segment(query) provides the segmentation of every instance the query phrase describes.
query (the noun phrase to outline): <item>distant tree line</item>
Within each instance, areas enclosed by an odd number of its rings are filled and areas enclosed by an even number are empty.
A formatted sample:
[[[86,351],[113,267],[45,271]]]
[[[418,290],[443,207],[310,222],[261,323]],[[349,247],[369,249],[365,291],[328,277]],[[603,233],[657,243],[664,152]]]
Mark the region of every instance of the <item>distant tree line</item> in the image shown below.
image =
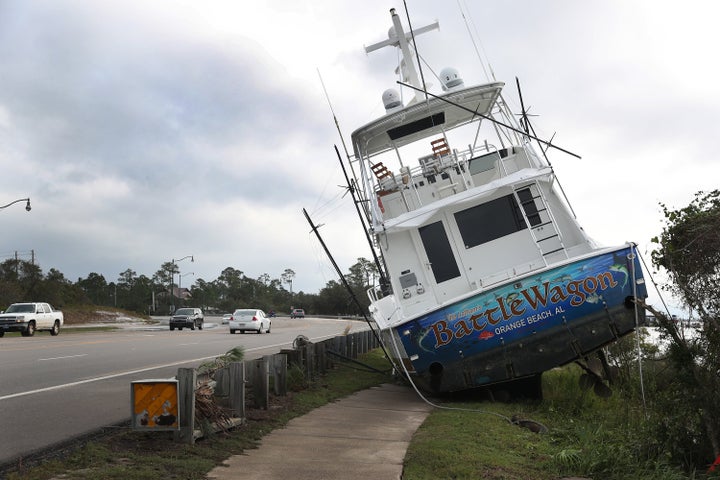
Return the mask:
[[[216,279],[210,281],[200,278],[187,288],[179,288],[179,270],[177,264],[172,262],[163,263],[152,277],[138,274],[130,268],[120,273],[115,281],[109,281],[102,275],[94,272],[73,282],[65,278],[63,274],[54,268],[44,274],[39,266],[25,260],[10,259],[0,263],[0,310],[12,303],[26,301],[45,301],[56,307],[91,305],[102,307],[114,307],[145,314],[167,315],[174,307],[189,306],[202,308],[206,311],[231,312],[236,308],[255,307],[266,311],[289,312],[291,308],[304,308],[308,313],[329,315],[348,314],[354,315],[366,310],[369,304],[365,291],[377,281],[377,270],[374,263],[359,257],[357,263],[350,267],[345,277],[361,306],[357,306],[349,293],[340,281],[331,280],[318,293],[292,292],[292,283],[296,273],[287,268],[278,279],[265,273],[256,278],[247,277],[243,271],[230,267],[225,268]]]

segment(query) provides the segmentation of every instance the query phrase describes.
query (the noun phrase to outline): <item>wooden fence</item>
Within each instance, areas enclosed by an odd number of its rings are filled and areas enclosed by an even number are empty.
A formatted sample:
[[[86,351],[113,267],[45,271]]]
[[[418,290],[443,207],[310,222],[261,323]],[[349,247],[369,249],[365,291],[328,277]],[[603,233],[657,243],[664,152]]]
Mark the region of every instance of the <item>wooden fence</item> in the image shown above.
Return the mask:
[[[180,368],[177,375],[179,396],[179,429],[175,434],[175,441],[192,444],[204,434],[196,423],[196,390],[199,384],[212,384],[214,391],[214,399],[225,414],[225,418],[212,425],[215,431],[241,424],[246,420],[246,406],[258,409],[268,409],[272,393],[276,396],[287,395],[289,374],[301,372],[302,379],[306,382],[324,374],[343,358],[352,360],[373,349],[379,347],[379,342],[371,330],[365,330],[331,338],[317,343],[297,339],[295,348],[281,350],[278,354],[264,356],[257,359],[231,363],[226,367],[218,370],[210,377],[199,375],[195,369]]]

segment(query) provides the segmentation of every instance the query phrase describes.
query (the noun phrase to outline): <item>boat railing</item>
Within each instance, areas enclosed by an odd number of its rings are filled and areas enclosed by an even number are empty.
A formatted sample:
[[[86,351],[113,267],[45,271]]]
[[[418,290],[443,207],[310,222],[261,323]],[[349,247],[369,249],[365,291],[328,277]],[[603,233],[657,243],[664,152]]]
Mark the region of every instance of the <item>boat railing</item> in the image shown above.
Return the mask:
[[[388,190],[392,186],[403,184],[408,184],[410,179],[416,179],[422,177],[427,177],[440,174],[452,168],[458,168],[461,173],[467,171],[468,161],[487,155],[498,155],[499,149],[493,145],[486,143],[473,148],[470,144],[466,150],[453,149],[442,155],[432,153],[419,157],[416,166],[404,166],[400,168],[399,174],[393,174],[383,166],[381,162],[371,165],[371,169],[376,173],[376,188],[380,190]]]
[[[435,201],[474,187],[482,185],[536,164],[523,146],[497,146],[486,142],[479,145],[468,145],[466,149],[448,149],[439,154],[435,152],[418,157],[416,163],[402,162],[399,172],[394,172],[380,161],[369,164],[375,194],[388,209],[382,216],[386,218],[391,218],[405,212],[410,212]]]

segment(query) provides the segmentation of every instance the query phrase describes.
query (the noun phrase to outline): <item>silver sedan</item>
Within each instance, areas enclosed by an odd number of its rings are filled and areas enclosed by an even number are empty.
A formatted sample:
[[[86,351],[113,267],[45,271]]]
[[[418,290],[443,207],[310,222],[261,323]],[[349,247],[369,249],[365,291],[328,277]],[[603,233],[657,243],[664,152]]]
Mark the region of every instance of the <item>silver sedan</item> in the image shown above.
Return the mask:
[[[259,334],[262,333],[270,333],[271,329],[271,321],[261,309],[236,309],[233,313],[229,321],[229,328],[231,335],[238,331],[242,333],[246,331],[253,331]]]

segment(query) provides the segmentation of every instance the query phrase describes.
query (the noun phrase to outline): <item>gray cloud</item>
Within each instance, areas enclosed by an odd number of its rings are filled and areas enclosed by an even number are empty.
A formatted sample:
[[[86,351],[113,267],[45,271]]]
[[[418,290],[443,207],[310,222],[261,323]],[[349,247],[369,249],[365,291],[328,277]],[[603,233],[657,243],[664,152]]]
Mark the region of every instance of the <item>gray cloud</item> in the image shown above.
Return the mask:
[[[113,281],[127,267],[151,276],[165,261],[192,253],[197,261],[182,268],[210,281],[229,265],[254,277],[266,272],[277,278],[285,267],[298,272],[294,290],[316,291],[333,277],[300,211],[306,206],[345,269],[368,252],[348,198],[340,199],[342,179],[332,145],[340,142],[314,69],[320,67],[344,134],[382,114],[380,92],[393,85],[394,51],[387,49],[364,56],[362,46],[383,40],[390,24],[387,2],[378,0],[356,7],[335,2],[258,5],[259,13],[235,10],[235,2],[201,5],[190,2],[4,0],[0,10],[0,203],[30,195],[34,208],[29,214],[17,206],[0,212],[0,256],[35,250],[42,269],[57,268],[73,280],[94,271]],[[554,154],[553,161],[586,229],[608,244],[631,240],[643,242],[660,231],[657,201],[686,203],[694,190],[716,186],[719,171],[711,153],[718,126],[717,64],[712,47],[718,43],[714,2],[693,0],[681,9],[655,2],[596,2],[515,0],[471,5],[471,21],[511,104],[517,105],[514,77],[519,77],[538,132],[585,157],[580,161]],[[442,30],[419,37],[420,50],[437,71],[448,64],[459,68],[469,84],[485,81],[456,7],[425,1],[410,5],[415,28],[439,18]]]

